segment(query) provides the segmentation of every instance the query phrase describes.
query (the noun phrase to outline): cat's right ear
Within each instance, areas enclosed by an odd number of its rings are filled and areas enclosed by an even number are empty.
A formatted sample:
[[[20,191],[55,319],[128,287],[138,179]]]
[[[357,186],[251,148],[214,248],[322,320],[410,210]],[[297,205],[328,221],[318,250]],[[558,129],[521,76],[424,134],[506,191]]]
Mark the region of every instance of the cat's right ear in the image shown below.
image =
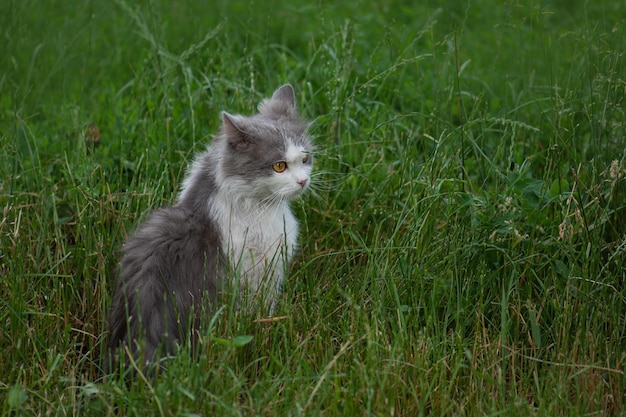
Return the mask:
[[[247,146],[251,141],[249,135],[244,131],[240,125],[240,121],[236,119],[236,117],[231,115],[223,110],[222,117],[224,129],[229,145],[234,148],[240,148],[243,146]]]

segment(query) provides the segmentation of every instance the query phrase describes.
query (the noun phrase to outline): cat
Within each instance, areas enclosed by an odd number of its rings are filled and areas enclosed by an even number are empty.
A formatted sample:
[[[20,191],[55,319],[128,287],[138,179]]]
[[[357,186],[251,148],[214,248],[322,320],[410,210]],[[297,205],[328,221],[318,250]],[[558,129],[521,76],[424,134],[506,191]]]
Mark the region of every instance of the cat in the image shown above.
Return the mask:
[[[193,346],[204,313],[214,311],[221,292],[228,288],[240,291],[240,303],[260,299],[270,312],[274,311],[287,268],[297,248],[298,223],[289,206],[289,201],[299,197],[309,187],[313,161],[313,145],[308,133],[308,124],[300,118],[296,109],[295,94],[291,85],[287,84],[277,89],[270,98],[262,101],[257,114],[249,117],[222,112],[222,127],[208,148],[195,159],[182,183],[182,189],[174,206],[153,211],[123,246],[117,288],[114,296],[109,320],[110,348],[114,355],[120,348],[148,363],[161,355],[174,353],[177,347],[189,340]]]

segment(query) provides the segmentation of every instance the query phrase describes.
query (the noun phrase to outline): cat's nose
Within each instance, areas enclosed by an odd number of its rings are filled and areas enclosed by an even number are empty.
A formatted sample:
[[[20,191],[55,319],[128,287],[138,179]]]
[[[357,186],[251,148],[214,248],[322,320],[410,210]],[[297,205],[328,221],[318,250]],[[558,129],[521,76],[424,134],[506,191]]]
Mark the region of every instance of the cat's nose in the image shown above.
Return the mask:
[[[304,187],[306,184],[308,180],[306,179],[300,179],[302,180],[298,180],[297,183],[302,187]]]

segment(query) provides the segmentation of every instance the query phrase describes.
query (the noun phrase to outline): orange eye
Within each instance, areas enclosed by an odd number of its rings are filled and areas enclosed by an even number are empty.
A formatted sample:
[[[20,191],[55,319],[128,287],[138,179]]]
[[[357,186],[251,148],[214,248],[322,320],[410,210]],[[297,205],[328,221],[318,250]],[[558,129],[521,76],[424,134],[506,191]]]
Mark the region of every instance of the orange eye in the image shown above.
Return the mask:
[[[273,170],[278,173],[281,173],[285,171],[287,167],[287,163],[284,161],[280,161],[275,163],[272,165]]]

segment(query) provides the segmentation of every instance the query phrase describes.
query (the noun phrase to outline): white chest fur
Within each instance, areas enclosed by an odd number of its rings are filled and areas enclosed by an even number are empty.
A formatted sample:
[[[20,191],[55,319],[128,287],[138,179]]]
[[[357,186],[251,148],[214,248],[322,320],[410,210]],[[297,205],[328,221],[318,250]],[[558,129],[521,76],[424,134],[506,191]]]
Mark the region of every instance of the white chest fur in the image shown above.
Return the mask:
[[[262,298],[266,306],[273,308],[288,266],[297,247],[298,224],[286,202],[260,207],[257,202],[239,200],[235,202],[227,198],[218,200],[212,206],[212,211],[218,220],[223,238],[222,248],[227,255],[235,280],[232,284],[238,285],[245,293]]]

